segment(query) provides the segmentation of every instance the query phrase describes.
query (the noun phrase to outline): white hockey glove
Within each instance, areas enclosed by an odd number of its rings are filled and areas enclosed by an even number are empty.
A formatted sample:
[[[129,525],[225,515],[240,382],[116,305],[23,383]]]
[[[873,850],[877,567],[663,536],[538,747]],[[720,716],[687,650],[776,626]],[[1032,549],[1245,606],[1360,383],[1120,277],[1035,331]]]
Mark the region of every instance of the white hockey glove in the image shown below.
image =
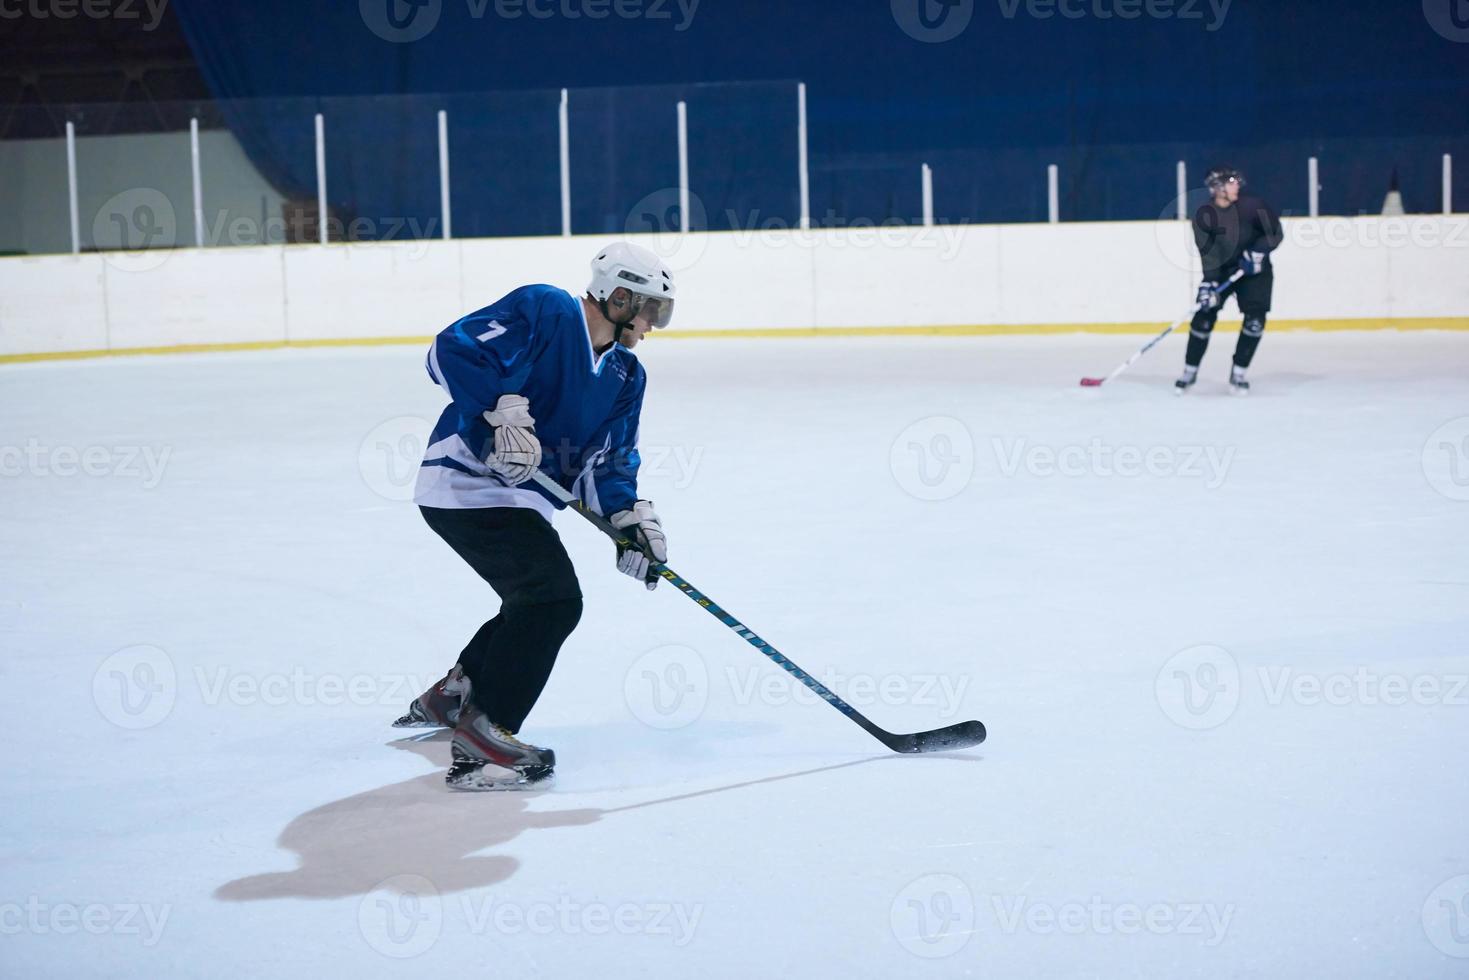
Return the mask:
[[[1219,294],[1219,284],[1211,281],[1205,281],[1200,284],[1196,299],[1197,306],[1202,311],[1212,311],[1221,305]]]
[[[494,451],[486,462],[509,486],[516,486],[529,480],[539,467],[542,460],[542,450],[534,429],[535,421],[530,413],[527,399],[520,395],[506,394],[499,398],[494,410],[484,412],[484,418],[494,429]]]
[[[1241,257],[1240,265],[1244,272],[1245,276],[1254,276],[1263,271],[1268,252],[1260,251],[1245,251]]]
[[[646,583],[650,591],[656,587],[658,575],[650,570],[652,563],[664,563],[667,559],[666,541],[658,515],[654,512],[652,502],[645,500],[637,500],[632,509],[615,513],[609,519],[613,526],[620,530],[636,544],[638,548],[626,548],[619,546],[617,550],[617,570]]]

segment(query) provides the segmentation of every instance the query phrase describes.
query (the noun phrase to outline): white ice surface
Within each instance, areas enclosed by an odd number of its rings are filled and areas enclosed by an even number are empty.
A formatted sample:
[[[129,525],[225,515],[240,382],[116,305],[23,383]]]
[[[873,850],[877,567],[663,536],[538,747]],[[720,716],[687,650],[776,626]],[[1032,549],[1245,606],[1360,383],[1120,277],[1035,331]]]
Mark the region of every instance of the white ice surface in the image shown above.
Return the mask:
[[[672,588],[649,594],[615,573],[608,544],[569,513],[556,521],[580,571],[587,608],[523,734],[559,752],[559,785],[539,795],[458,795],[443,788],[444,741],[408,742],[387,725],[495,607],[491,594],[395,495],[441,402],[414,348],[124,359],[0,367],[0,642],[0,790],[0,973],[6,976],[979,977],[1449,977],[1469,974],[1469,845],[1469,653],[1469,442],[1469,335],[1267,335],[1248,400],[1223,394],[1231,336],[1220,337],[1191,396],[1169,394],[1183,344],[1175,338],[1102,392],[1077,388],[1136,347],[1131,337],[649,342],[645,489],[666,521],[674,567],[815,675],[828,675],[881,725],[904,732],[980,717],[991,734],[980,748],[951,756],[896,757],[825,705],[793,699],[780,671]],[[1154,451],[1154,473],[1117,476],[1096,451]],[[89,449],[108,476],[67,475],[68,455]],[[129,447],[169,454],[158,477]],[[1067,475],[1048,470],[1044,449],[1067,450]],[[1402,705],[1383,678],[1420,684]],[[915,444],[938,452],[918,474]]]

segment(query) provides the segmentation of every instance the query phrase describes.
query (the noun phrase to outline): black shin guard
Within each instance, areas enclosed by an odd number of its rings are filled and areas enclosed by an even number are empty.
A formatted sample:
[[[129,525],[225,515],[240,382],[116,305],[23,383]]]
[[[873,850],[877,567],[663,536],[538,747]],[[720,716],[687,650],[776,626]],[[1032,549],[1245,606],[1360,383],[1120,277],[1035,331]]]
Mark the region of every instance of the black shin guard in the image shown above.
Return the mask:
[[[1188,344],[1185,357],[1186,365],[1195,368],[1200,365],[1206,351],[1217,317],[1217,311],[1201,311],[1196,313],[1191,322]]]
[[[1235,350],[1233,363],[1239,368],[1248,368],[1261,341],[1265,327],[1266,316],[1262,314],[1250,314],[1245,317]]]

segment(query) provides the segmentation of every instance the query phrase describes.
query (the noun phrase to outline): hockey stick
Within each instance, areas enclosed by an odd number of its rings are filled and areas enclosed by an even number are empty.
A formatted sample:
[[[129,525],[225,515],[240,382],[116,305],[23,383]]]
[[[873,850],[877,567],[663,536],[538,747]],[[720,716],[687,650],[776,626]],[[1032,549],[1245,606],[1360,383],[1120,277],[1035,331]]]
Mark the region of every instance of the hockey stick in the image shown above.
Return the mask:
[[[893,751],[901,753],[919,753],[949,751],[971,747],[985,741],[987,731],[980,721],[967,721],[940,729],[908,734],[892,733],[878,726],[740,622],[667,566],[653,562],[651,570],[677,588],[783,669]],[[609,522],[539,470],[532,477],[538,485],[585,518],[622,548],[638,547]]]
[[[1161,333],[1148,342],[1108,375],[1101,378],[1085,377],[1080,380],[1081,386],[1096,387],[1114,379],[1118,376],[1183,323],[1191,319],[1202,308],[1198,303],[1184,315],[1172,323]],[[1245,274],[1242,269],[1237,271],[1222,284],[1218,291],[1221,301],[1225,292]]]

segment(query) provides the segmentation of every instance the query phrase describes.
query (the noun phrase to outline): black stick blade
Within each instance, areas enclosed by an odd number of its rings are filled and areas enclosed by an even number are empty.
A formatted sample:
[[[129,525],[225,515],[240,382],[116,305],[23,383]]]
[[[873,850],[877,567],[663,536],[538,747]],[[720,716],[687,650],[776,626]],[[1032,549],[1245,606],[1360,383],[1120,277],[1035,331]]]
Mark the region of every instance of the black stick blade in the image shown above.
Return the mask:
[[[980,744],[985,740],[987,734],[984,724],[978,721],[969,721],[935,730],[903,735],[893,735],[883,740],[892,750],[902,753],[928,753],[960,750]]]

